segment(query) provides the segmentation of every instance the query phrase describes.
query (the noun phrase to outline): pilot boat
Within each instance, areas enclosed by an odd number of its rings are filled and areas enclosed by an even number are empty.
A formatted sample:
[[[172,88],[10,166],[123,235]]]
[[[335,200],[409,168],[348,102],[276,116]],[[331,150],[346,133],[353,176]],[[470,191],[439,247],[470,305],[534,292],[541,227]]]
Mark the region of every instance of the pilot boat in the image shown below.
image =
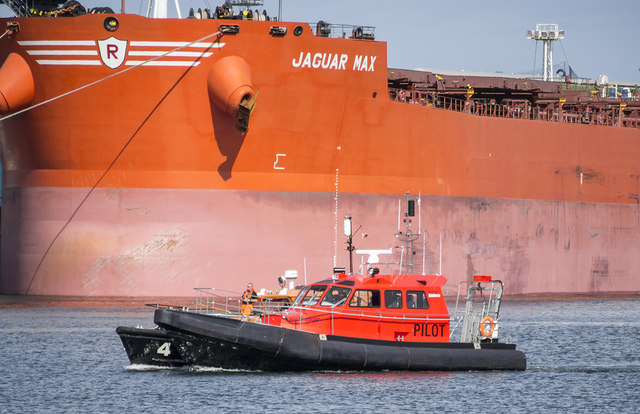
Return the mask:
[[[304,287],[292,305],[283,312],[263,315],[257,320],[252,320],[163,308],[155,310],[154,321],[171,340],[165,342],[174,347],[187,365],[216,367],[230,369],[273,371],[331,370],[408,370],[412,371],[439,370],[525,370],[527,357],[515,345],[498,341],[499,311],[504,283],[489,276],[474,276],[473,281],[461,283],[454,314],[449,314],[442,288],[447,278],[437,275],[379,275],[374,267],[368,275],[351,275],[336,273],[329,278]],[[458,341],[452,340],[457,332],[460,336]]]
[[[120,335],[154,338],[147,343],[147,360],[138,362],[154,365],[177,366],[181,365],[215,367],[230,369],[272,371],[331,370],[525,370],[527,357],[513,344],[498,341],[499,310],[504,286],[502,282],[481,274],[460,284],[454,312],[449,314],[442,288],[447,279],[440,275],[380,275],[377,268],[371,268],[367,275],[352,275],[336,272],[331,277],[304,287],[290,306],[277,312],[259,310],[250,318],[198,302],[197,310],[190,310],[161,307],[155,310],[154,321],[159,329],[117,328]]]

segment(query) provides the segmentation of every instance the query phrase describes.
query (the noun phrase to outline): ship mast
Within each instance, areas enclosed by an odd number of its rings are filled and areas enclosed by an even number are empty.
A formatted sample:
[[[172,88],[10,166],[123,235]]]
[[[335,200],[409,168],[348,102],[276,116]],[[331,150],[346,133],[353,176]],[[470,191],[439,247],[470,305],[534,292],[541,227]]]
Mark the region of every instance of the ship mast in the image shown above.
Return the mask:
[[[536,29],[532,31],[530,29],[526,34],[528,39],[535,39],[536,41],[541,40],[543,43],[543,68],[542,73],[543,77],[543,81],[553,81],[553,50],[551,42],[565,38],[564,37],[564,30],[559,30],[558,24],[537,24]]]
[[[409,190],[406,193],[406,210],[404,214],[404,223],[406,228],[404,234],[398,227],[398,231],[394,236],[403,243],[399,270],[402,275],[403,264],[405,268],[404,274],[410,274],[414,273],[414,253],[415,255],[414,243],[421,235],[421,229],[419,229],[418,233],[413,233],[411,229],[412,217],[415,217],[415,204],[416,200],[410,197]]]
[[[153,18],[168,18],[168,0],[149,0],[147,10],[146,17],[150,16],[151,9],[153,8]],[[178,18],[182,18],[180,10],[179,0],[174,0],[176,10]],[[123,4],[122,9],[124,14],[124,0],[122,0]]]

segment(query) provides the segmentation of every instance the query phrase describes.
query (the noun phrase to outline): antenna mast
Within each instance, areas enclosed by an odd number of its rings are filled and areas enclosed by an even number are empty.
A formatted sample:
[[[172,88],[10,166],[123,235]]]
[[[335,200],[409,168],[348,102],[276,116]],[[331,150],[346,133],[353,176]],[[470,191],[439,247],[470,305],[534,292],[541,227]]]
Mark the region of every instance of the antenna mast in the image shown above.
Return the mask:
[[[543,43],[543,68],[542,73],[543,77],[543,81],[553,81],[553,50],[551,42],[565,38],[564,37],[564,30],[559,30],[559,24],[537,24],[536,29],[527,31],[526,35],[528,39],[541,40]]]
[[[414,233],[410,230],[412,219],[415,215],[415,199],[410,198],[408,190],[406,193],[406,210],[404,214],[404,221],[406,229],[405,232],[399,231],[395,235],[398,240],[404,243],[402,250],[402,254],[400,262],[400,271],[402,274],[403,261],[402,256],[406,256],[404,261],[406,264],[406,274],[412,274],[413,272],[415,248],[414,247],[414,242],[421,236],[420,232]]]

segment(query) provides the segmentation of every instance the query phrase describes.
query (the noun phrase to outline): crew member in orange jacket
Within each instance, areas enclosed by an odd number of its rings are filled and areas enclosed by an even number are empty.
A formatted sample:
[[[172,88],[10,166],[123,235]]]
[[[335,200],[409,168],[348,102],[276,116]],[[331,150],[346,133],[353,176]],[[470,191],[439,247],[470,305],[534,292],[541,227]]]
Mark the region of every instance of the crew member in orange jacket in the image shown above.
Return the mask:
[[[254,291],[252,283],[249,283],[245,291],[242,296],[241,312],[243,317],[247,317],[252,314],[253,308],[253,303],[258,302],[258,297],[255,291]]]

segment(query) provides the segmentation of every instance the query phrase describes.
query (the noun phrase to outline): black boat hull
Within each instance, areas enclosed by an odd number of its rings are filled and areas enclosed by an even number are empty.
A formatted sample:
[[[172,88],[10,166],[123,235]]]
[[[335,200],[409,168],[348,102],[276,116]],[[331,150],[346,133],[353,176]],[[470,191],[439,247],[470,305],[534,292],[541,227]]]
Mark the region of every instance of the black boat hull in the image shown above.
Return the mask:
[[[116,332],[119,334],[131,364],[137,364],[166,367],[180,367],[185,365],[185,362],[165,330],[161,329],[147,329],[123,327],[121,326],[116,328]]]
[[[409,370],[413,371],[486,370],[526,370],[526,356],[512,344],[492,343],[481,343],[478,350],[470,343],[417,343],[360,339],[317,334],[274,326],[187,312],[158,309],[155,313],[154,322],[164,328],[186,364],[219,367],[228,369],[279,371],[328,370]]]

